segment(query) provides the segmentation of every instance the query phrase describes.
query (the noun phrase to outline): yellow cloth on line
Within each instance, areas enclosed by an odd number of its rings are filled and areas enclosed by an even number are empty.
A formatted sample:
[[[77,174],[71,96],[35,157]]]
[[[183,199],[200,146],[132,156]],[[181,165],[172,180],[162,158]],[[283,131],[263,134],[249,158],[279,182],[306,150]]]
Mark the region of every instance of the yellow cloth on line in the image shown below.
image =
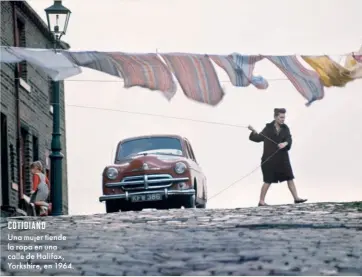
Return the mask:
[[[309,64],[319,75],[322,83],[326,87],[332,87],[330,86],[343,87],[349,82],[355,79],[355,76],[351,70],[342,66],[328,57],[329,56],[302,56],[303,60]],[[349,64],[350,68],[354,68],[355,67]]]

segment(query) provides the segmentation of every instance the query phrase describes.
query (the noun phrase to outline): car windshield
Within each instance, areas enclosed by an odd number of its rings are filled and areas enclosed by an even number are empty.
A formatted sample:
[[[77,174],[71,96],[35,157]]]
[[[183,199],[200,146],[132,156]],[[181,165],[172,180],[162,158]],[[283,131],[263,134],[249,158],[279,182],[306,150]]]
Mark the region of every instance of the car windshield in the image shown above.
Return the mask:
[[[120,159],[131,156],[135,155],[146,154],[156,154],[173,155],[182,156],[182,147],[179,139],[175,138],[165,137],[152,137],[148,138],[143,138],[139,139],[129,140],[121,144],[118,153],[117,158]]]

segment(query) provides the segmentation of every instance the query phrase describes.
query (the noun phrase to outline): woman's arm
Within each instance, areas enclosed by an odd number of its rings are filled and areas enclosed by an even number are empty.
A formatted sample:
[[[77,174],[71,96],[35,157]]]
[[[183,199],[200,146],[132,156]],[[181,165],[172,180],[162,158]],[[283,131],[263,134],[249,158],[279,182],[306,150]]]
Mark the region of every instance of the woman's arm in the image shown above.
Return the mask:
[[[48,177],[46,177],[46,183],[48,186],[48,187],[50,191],[50,183]]]
[[[287,144],[285,148],[284,149],[288,151],[291,149],[292,143],[292,136],[290,130],[287,126],[285,126],[286,128],[286,136],[285,141]]]
[[[266,126],[261,133],[253,132],[251,132],[249,136],[249,140],[254,141],[252,142],[257,142],[257,143],[265,141],[264,140],[264,138],[263,134],[266,133]]]
[[[40,183],[40,176],[39,178],[38,174],[34,174],[33,177],[32,184],[33,182],[32,186],[32,190],[31,193],[33,193],[37,190],[38,186]]]

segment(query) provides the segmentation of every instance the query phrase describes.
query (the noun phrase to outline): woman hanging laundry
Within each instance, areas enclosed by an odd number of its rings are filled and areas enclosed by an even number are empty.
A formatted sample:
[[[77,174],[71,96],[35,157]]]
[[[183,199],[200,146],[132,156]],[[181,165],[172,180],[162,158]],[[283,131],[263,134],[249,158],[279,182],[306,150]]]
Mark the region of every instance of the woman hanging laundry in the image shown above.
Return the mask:
[[[249,137],[250,140],[256,142],[264,142],[264,149],[262,157],[261,165],[264,183],[262,187],[260,195],[259,206],[266,206],[265,197],[269,188],[272,183],[275,183],[287,181],[288,186],[295,203],[302,203],[308,200],[299,198],[294,182],[294,174],[290,163],[288,151],[291,149],[292,143],[292,137],[288,126],[284,123],[285,119],[286,109],[282,108],[280,109],[274,109],[274,120],[266,125],[261,133],[257,133],[253,127],[249,125],[248,129],[252,132]]]

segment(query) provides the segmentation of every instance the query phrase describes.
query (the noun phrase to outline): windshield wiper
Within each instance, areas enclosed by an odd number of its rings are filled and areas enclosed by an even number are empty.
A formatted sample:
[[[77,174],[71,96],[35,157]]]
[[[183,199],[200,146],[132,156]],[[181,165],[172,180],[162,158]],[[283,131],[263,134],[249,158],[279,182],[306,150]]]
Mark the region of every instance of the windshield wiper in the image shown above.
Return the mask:
[[[181,156],[176,154],[171,153],[159,152],[153,152],[152,154],[166,155],[179,156]]]
[[[143,156],[141,155],[145,156],[149,154],[147,153],[131,153],[133,154],[128,154],[130,155],[125,156],[126,158],[136,156]]]

